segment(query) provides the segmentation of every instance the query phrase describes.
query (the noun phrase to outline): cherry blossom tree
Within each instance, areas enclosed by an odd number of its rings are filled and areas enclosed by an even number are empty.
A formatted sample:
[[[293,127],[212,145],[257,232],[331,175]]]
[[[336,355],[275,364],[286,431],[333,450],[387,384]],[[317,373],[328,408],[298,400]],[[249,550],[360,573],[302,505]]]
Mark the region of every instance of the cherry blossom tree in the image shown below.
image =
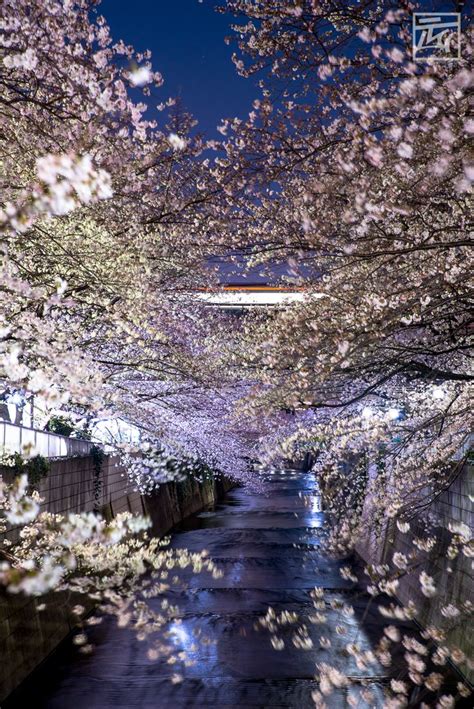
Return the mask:
[[[261,93],[246,121],[226,119],[221,127],[227,153],[222,170],[239,164],[246,183],[235,191],[236,219],[224,236],[232,246],[239,241],[255,265],[287,260],[293,270],[293,281],[306,290],[305,299],[266,316],[247,320],[240,362],[242,376],[251,371],[254,385],[242,405],[255,418],[290,409],[295,415],[262,443],[268,451],[266,459],[287,458],[302,450],[312,451],[325,502],[333,523],[333,549],[343,552],[360,541],[369,525],[383,534],[390,519],[408,533],[411,519],[454,480],[467,459],[472,422],[472,371],[470,355],[472,332],[472,153],[468,145],[474,129],[469,107],[472,90],[472,31],[463,26],[462,60],[447,62],[414,62],[411,50],[412,11],[428,9],[423,4],[380,2],[353,3],[228,0],[224,9],[237,16],[235,64],[242,76],[259,77]],[[442,678],[430,676],[422,655],[432,653],[429,642],[446,642],[441,652],[465,662],[464,654],[449,642],[449,629],[428,628],[425,647],[414,649],[406,638],[407,685],[395,683],[387,706],[405,706],[408,687],[424,685],[426,692],[442,687]],[[396,595],[401,576],[415,573],[424,552],[435,547],[437,536],[427,528],[423,538],[415,538],[409,560],[394,554],[393,565],[365,569],[371,595]],[[320,688],[315,703],[324,707],[324,695],[348,681],[336,667],[319,667]],[[451,557],[471,555],[468,528],[452,529]],[[384,611],[388,618],[417,617],[417,605],[412,601],[403,609],[396,605]],[[436,595],[436,582],[424,572],[418,580],[423,597]],[[389,663],[393,638],[389,629],[375,655]],[[454,606],[453,616],[461,622],[473,609]],[[446,695],[436,706],[454,706],[455,697]],[[435,650],[433,663],[443,664]],[[359,657],[362,667],[371,659]]]
[[[244,449],[230,424],[225,427],[219,454],[210,452],[217,441],[209,421],[222,421],[222,413],[215,405],[224,379],[206,350],[200,324],[204,311],[193,294],[211,284],[214,275],[204,267],[209,253],[207,237],[221,222],[219,200],[223,190],[203,153],[212,153],[215,146],[194,131],[195,121],[174,99],[162,99],[162,76],[151,68],[150,53],[138,53],[122,42],[114,42],[104,18],[97,14],[98,2],[57,2],[6,2],[2,7],[1,71],[3,130],[1,146],[3,207],[0,217],[2,236],[1,379],[9,386],[30,392],[45,409],[68,408],[79,415],[121,416],[143,429],[147,444],[167,441],[185,456],[199,455],[215,462],[222,452],[224,440],[237,457],[228,464],[237,472],[246,468]],[[145,119],[146,102],[137,98],[141,92],[147,101],[158,100],[163,122]],[[173,411],[190,425],[164,426]],[[207,311],[205,328],[212,319]],[[207,427],[197,423],[206,417]]]
[[[365,455],[382,462],[395,491],[389,502],[391,515],[403,513],[427,481],[444,486],[452,474],[452,459],[472,429],[469,401],[472,378],[469,355],[472,328],[470,279],[471,259],[472,161],[468,143],[474,127],[469,112],[472,48],[466,27],[461,62],[413,62],[411,54],[411,6],[369,3],[346,8],[329,2],[274,3],[229,1],[226,9],[246,19],[236,27],[240,52],[235,55],[236,68],[245,76],[262,72],[262,96],[245,122],[229,121],[223,125],[229,162],[239,160],[256,194],[247,219],[237,226],[239,238],[255,262],[286,258],[308,296],[302,301],[248,327],[246,368],[260,371],[260,385],[253,390],[247,406],[255,413],[290,408],[315,414],[295,417],[294,441],[315,440],[321,472],[338,477],[338,461]]]
[[[194,131],[194,120],[174,100],[159,98],[163,122],[146,120],[140,91],[149,102],[162,85],[161,75],[152,69],[149,53],[137,53],[122,42],[114,42],[96,2],[87,0],[7,1],[0,8],[0,100],[2,123],[0,146],[2,197],[0,213],[0,378],[4,386],[31,393],[46,411],[60,408],[79,418],[120,416],[143,431],[140,446],[124,446],[132,478],[143,491],[163,481],[163,470],[167,465],[176,478],[185,469],[219,468],[235,476],[246,474],[248,446],[231,410],[234,383],[219,375],[225,371],[206,350],[204,329],[213,327],[209,313],[200,326],[204,309],[193,294],[211,284],[213,275],[205,269],[206,235],[219,221],[216,197],[221,191],[201,154],[214,146]],[[122,514],[109,523],[93,512],[63,516],[40,512],[38,495],[30,490],[24,475],[9,485],[0,480],[1,587],[9,592],[38,596],[62,590],[82,597],[74,612],[85,627],[101,618],[84,619],[92,604],[150,640],[150,658],[166,653],[176,661],[159,632],[177,612],[164,598],[160,612],[154,611],[145,599],[161,596],[178,582],[169,570],[183,568],[220,573],[205,555],[167,550],[165,541],[148,537],[149,520]],[[20,542],[9,544],[10,526],[20,527]],[[75,637],[84,652],[91,650],[85,633]]]

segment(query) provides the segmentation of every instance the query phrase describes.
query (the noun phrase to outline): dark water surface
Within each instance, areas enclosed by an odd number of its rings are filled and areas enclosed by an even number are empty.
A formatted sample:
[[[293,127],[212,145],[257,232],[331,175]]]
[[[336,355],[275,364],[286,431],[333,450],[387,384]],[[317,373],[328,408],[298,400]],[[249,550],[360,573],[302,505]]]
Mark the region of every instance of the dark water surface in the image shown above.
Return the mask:
[[[383,688],[391,677],[399,676],[397,657],[390,669],[377,665],[362,671],[343,649],[348,642],[357,642],[364,650],[373,647],[380,636],[384,623],[375,606],[367,607],[367,596],[351,582],[342,579],[338,570],[351,559],[332,560],[324,554],[324,520],[314,479],[310,474],[290,472],[266,476],[263,493],[255,493],[245,488],[234,489],[215,509],[197,515],[184,522],[173,536],[172,545],[195,551],[206,549],[225,574],[216,580],[208,574],[184,574],[189,586],[173,598],[182,613],[182,622],[171,629],[176,648],[186,650],[195,663],[181,671],[185,678],[180,684],[171,684],[170,677],[178,669],[165,663],[148,660],[146,643],[138,641],[130,631],[118,629],[110,622],[94,628],[95,653],[81,656],[68,640],[31,678],[5,707],[29,707],[53,709],[77,709],[219,707],[312,707],[311,693],[319,687],[314,678],[317,663],[335,664],[355,681],[350,688],[338,690],[325,699],[328,708],[383,706]],[[255,624],[270,605],[276,611],[289,610],[298,612],[300,623],[306,623],[314,646],[308,650],[297,649],[291,641],[296,628],[288,626],[278,634],[286,641],[283,651],[273,650],[268,630],[255,630]],[[348,619],[340,610],[327,609],[327,623],[314,625],[308,619],[314,609],[309,593],[316,585],[327,589],[326,600],[339,600],[354,606],[355,614]],[[190,651],[196,629],[212,641]],[[331,649],[322,648],[319,641],[322,635],[331,639]],[[402,631],[415,634],[409,625],[395,621]],[[372,697],[363,696],[366,689],[372,690]]]

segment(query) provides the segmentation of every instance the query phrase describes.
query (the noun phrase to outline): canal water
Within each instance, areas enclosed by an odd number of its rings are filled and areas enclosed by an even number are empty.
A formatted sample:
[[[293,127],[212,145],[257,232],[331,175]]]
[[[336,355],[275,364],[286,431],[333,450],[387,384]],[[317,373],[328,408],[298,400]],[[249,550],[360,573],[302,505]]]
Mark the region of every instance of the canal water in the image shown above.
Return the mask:
[[[383,630],[383,619],[361,587],[341,577],[340,567],[355,563],[350,559],[333,559],[324,553],[326,529],[314,476],[296,471],[264,475],[262,491],[235,488],[214,508],[191,517],[173,534],[172,545],[195,551],[207,550],[224,574],[216,580],[209,574],[188,575],[187,588],[172,599],[180,608],[180,622],[169,629],[177,650],[185,650],[193,665],[184,669],[148,659],[146,643],[138,641],[132,633],[107,622],[94,628],[93,642],[97,645],[92,655],[80,655],[68,640],[4,706],[56,709],[79,709],[217,707],[313,707],[312,693],[319,689],[315,677],[322,662],[336,666],[352,679],[351,685],[337,690],[324,699],[328,708],[359,707],[383,707],[383,686],[401,673],[400,657],[388,669],[376,663],[369,670],[359,669],[344,647],[354,641],[363,649],[374,647]],[[274,649],[269,631],[258,623],[270,607],[278,614],[285,610],[297,613],[299,623],[283,626],[277,635],[282,649]],[[315,625],[312,591],[316,587],[325,588],[325,623]],[[309,648],[299,648],[297,626],[306,626]],[[415,628],[395,620],[401,631],[413,636]],[[174,685],[169,679],[179,670],[184,679]],[[348,603],[355,609],[352,617],[343,612]],[[195,645],[196,632],[209,641]],[[421,706],[417,700],[409,706]]]

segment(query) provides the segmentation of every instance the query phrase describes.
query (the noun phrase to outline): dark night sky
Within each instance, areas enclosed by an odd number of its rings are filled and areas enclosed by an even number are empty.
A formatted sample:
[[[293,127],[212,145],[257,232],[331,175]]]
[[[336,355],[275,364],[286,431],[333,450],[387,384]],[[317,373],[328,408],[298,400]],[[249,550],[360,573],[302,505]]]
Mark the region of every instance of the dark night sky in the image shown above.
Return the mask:
[[[225,36],[233,34],[229,25],[235,20],[231,16],[217,13],[214,8],[218,4],[223,4],[225,0],[103,0],[98,11],[103,14],[111,28],[114,40],[123,39],[126,44],[131,44],[138,50],[150,49],[153,54],[152,60],[153,68],[161,72],[165,81],[164,86],[149,99],[150,113],[146,117],[157,117],[154,106],[170,96],[180,96],[185,108],[190,111],[199,122],[198,128],[210,137],[220,137],[215,128],[221,118],[234,116],[245,117],[251,108],[252,101],[259,93],[254,79],[244,79],[239,77],[231,60],[233,47],[224,43]],[[451,0],[423,0],[423,11],[453,11],[457,4]],[[473,0],[458,3],[466,23],[472,10]]]
[[[153,107],[170,96],[181,96],[184,107],[190,111],[199,122],[198,129],[202,130],[210,137],[217,137],[216,126],[222,117],[246,116],[251,108],[252,100],[259,94],[253,79],[246,80],[239,77],[231,60],[232,48],[224,43],[225,36],[231,34],[230,25],[233,18],[215,12],[214,7],[219,0],[132,0],[103,0],[98,11],[105,16],[115,40],[123,39],[126,44],[131,44],[138,50],[150,49],[153,53],[152,60],[153,69],[160,71],[166,81],[161,89],[154,92],[149,101],[154,116]]]

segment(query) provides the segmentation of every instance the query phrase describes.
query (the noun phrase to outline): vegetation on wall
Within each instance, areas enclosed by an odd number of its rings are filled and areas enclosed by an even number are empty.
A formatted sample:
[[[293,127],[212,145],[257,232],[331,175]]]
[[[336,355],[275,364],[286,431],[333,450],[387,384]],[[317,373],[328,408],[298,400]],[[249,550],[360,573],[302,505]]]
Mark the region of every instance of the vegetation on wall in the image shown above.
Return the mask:
[[[50,470],[50,465],[48,460],[43,456],[39,454],[29,457],[23,457],[19,452],[3,454],[0,458],[0,465],[7,467],[12,469],[15,475],[27,474],[28,484],[32,487],[36,487],[42,479],[46,478]]]

